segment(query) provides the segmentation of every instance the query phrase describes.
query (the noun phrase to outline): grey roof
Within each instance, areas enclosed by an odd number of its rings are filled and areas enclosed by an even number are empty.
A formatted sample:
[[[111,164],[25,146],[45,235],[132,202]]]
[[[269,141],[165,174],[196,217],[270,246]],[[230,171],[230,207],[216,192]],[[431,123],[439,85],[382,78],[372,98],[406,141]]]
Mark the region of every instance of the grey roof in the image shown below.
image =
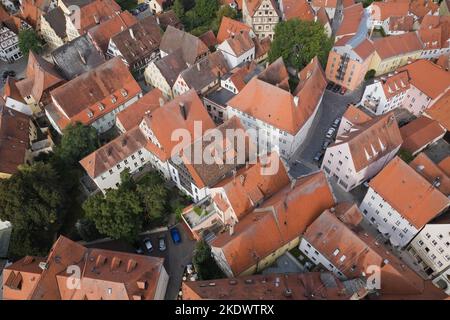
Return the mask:
[[[63,3],[68,7],[73,5],[74,6],[82,7],[94,1],[95,0],[62,0]]]
[[[161,30],[154,16],[148,16],[125,30],[113,36],[111,40],[115,45],[130,66],[137,61],[139,61],[148,56],[153,52],[158,49],[161,42],[162,35],[161,34]]]
[[[62,39],[66,38],[66,19],[64,14],[61,8],[60,7],[56,7],[44,15],[44,19],[49,23],[51,27],[60,38]]]
[[[223,88],[219,88],[219,89],[212,92],[206,96],[206,100],[207,99],[220,105],[226,107],[228,101],[232,99],[235,95],[235,94],[228,90]]]
[[[182,71],[188,67],[186,63],[183,58],[182,53],[180,49],[173,52],[159,60],[155,62],[156,67],[157,67],[162,75],[172,88],[179,75]]]
[[[162,38],[160,46],[160,50],[168,54],[173,52],[181,48],[183,58],[188,65],[193,65],[197,60],[201,56],[207,53],[209,50],[203,42],[198,38],[191,34],[175,28],[169,25],[166,30]]]
[[[103,63],[105,60],[104,56],[98,51],[90,39],[87,35],[83,35],[65,44],[52,52],[52,57],[55,64],[62,74],[67,80],[71,80],[81,74],[91,70]]]

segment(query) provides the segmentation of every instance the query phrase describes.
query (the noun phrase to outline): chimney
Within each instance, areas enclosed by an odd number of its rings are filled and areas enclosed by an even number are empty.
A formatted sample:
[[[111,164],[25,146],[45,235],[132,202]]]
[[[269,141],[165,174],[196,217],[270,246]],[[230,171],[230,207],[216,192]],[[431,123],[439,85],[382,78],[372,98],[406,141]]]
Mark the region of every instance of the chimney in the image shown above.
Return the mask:
[[[230,224],[229,227],[229,233],[231,237],[234,233],[234,224]]]
[[[299,101],[299,97],[298,96],[294,96],[294,103],[296,107],[298,107]]]
[[[132,28],[129,28],[129,32],[132,39],[135,40],[135,38],[134,33]]]
[[[94,15],[94,19],[96,24],[99,24],[100,22],[99,17],[96,15]]]
[[[161,108],[165,103],[164,99],[161,97],[159,99],[159,104]]]
[[[184,102],[180,102],[179,104],[181,115],[182,115],[184,120],[187,120],[187,113],[186,108]]]

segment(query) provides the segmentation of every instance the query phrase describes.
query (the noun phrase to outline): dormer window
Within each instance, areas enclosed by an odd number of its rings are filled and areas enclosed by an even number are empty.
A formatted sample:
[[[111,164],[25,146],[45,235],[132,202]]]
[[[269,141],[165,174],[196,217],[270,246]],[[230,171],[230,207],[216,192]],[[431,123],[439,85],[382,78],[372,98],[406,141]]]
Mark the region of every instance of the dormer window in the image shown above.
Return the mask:
[[[99,104],[98,102],[98,107],[100,111],[103,111],[105,108],[104,104],[100,102]]]
[[[122,89],[121,92],[122,96],[125,97],[129,94],[128,93],[125,89]]]
[[[88,117],[91,118],[93,117],[93,112],[89,110],[87,113]]]
[[[113,95],[111,97],[111,101],[112,103],[116,103],[117,102],[117,98]]]

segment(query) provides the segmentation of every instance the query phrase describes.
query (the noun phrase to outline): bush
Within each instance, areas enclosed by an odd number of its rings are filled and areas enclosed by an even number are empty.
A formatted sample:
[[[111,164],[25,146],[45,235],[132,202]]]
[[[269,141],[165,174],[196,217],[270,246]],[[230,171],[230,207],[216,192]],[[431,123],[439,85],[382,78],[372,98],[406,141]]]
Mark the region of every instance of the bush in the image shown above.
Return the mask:
[[[372,69],[368,71],[365,76],[365,80],[369,80],[374,78],[376,73],[377,72],[373,69]]]
[[[196,247],[194,251],[193,262],[194,266],[197,271],[200,280],[208,280],[224,278],[225,276],[221,269],[217,265],[214,259],[211,254],[211,250],[209,246],[204,240],[197,242]]]

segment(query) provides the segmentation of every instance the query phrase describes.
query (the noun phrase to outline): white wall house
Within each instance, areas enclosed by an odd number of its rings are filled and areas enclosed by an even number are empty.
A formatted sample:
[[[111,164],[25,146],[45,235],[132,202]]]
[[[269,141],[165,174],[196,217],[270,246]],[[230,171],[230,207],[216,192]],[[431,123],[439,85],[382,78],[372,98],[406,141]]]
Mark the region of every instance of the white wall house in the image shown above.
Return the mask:
[[[228,64],[230,68],[234,68],[244,62],[250,61],[254,60],[255,56],[255,47],[253,41],[248,33],[243,33],[231,37],[220,44],[216,49],[221,51]]]
[[[19,48],[18,43],[19,40],[17,35],[5,26],[0,26],[0,60],[11,63],[21,58],[22,54]]]

